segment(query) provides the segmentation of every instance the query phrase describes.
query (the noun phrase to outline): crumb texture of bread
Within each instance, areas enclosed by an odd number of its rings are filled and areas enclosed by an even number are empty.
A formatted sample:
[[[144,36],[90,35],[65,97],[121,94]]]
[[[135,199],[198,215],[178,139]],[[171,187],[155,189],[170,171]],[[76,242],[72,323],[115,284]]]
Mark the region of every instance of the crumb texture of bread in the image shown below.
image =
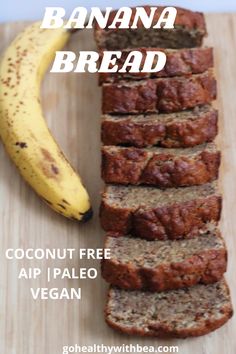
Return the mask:
[[[112,11],[109,17],[107,25],[104,29],[99,28],[96,22],[94,30],[96,43],[100,49],[111,50],[117,50],[127,48],[133,48],[149,46],[152,47],[177,48],[188,48],[201,46],[203,39],[207,34],[205,21],[203,13],[195,12],[178,7],[176,7],[177,13],[174,29],[163,29],[145,28],[139,20],[137,29],[109,29],[108,26],[112,24],[117,11]],[[164,7],[159,6],[153,19],[153,23],[156,24]],[[130,24],[132,23],[136,12],[136,8],[132,8],[132,14]],[[147,14],[150,14],[150,6],[144,6]]]
[[[117,10],[110,13],[105,28],[101,28],[95,22],[94,33],[99,52],[101,65],[107,51],[120,51],[120,57],[109,63],[111,69],[116,65],[116,70],[98,74],[102,95],[102,121],[101,125],[102,153],[101,175],[106,185],[102,195],[99,215],[101,226],[107,232],[104,248],[110,250],[110,258],[103,257],[101,264],[101,276],[110,284],[105,311],[105,318],[108,325],[124,334],[165,338],[185,338],[205,335],[224,325],[234,315],[228,285],[223,276],[227,269],[227,248],[218,226],[221,217],[222,197],[218,187],[218,182],[221,154],[214,141],[218,133],[218,112],[213,102],[217,97],[217,84],[214,72],[213,48],[201,46],[207,34],[204,14],[177,7],[174,29],[154,28],[165,6],[157,6],[151,27],[146,29],[140,17],[135,28],[131,28],[135,19],[137,7],[131,8],[129,24],[126,29],[119,28],[120,21],[116,21]],[[159,64],[157,51],[166,54],[166,62],[164,68],[158,72],[147,72],[146,60],[154,56],[152,69]],[[134,51],[141,52],[138,72],[131,72],[131,65],[126,66]],[[149,16],[153,8],[144,5],[145,10]]]
[[[180,188],[169,188],[165,190],[150,187],[110,185],[106,186],[102,199],[100,214],[101,224],[104,230],[114,236],[118,236],[130,234],[139,237],[151,240],[157,239],[161,240],[172,239],[191,238],[199,235],[199,230],[204,229],[207,223],[212,221],[217,223],[220,219],[222,202],[220,193],[218,191],[217,185],[215,182],[198,186]]]
[[[147,149],[106,146],[102,147],[102,178],[107,183],[139,185],[150,185],[162,188],[179,187],[199,185],[210,182],[217,179],[220,165],[220,153],[213,142],[192,148],[178,149],[154,148]]]
[[[120,332],[131,335],[162,337],[176,337],[182,338],[199,336],[207,334],[215,330],[223,325],[232,317],[233,311],[228,286],[225,280],[223,279],[218,282],[206,285],[199,284],[193,287],[157,293],[138,291],[121,290],[112,286],[109,291],[105,314],[106,320],[109,325]]]
[[[133,290],[138,290],[142,289],[152,291],[162,291],[175,289],[192,286],[198,283],[208,284],[220,280],[226,270],[227,262],[227,254],[224,242],[219,232],[214,225],[208,225],[208,230],[197,237],[192,239],[173,241],[169,240],[165,241],[150,241],[130,236],[122,236],[118,238],[107,236],[105,244],[105,248],[111,249],[111,258],[102,260],[102,276],[107,282],[124,289]]]
[[[138,51],[142,53],[142,61],[140,67],[140,72],[136,73],[128,71],[124,73],[115,72],[115,73],[108,72],[106,73],[99,73],[99,81],[100,85],[106,83],[112,83],[119,82],[119,80],[139,80],[151,78],[181,76],[202,73],[213,67],[213,48],[195,48],[178,50],[174,50],[159,48],[135,48],[134,50]],[[142,72],[147,55],[147,52],[151,52],[154,51],[160,51],[166,53],[166,63],[164,67],[161,71],[155,72]],[[131,50],[122,51],[122,56],[117,60],[116,65],[118,65],[118,70],[122,68],[128,56],[131,52]],[[153,66],[157,65],[157,58],[154,59]],[[102,60],[103,52],[101,52],[100,56],[100,60]]]
[[[143,81],[121,81],[115,84],[104,84],[102,87],[102,110],[104,114],[125,114],[130,113],[134,114],[145,113],[154,113],[158,112],[171,113],[193,108],[197,106],[211,103],[216,97],[216,81],[212,71],[210,70],[202,74],[198,74],[185,77],[179,77],[152,79],[148,79]]]
[[[208,142],[212,142],[216,136],[218,131],[218,111],[211,106],[206,105],[201,107],[195,107],[194,109],[181,112],[166,114],[132,115],[104,115],[102,121],[102,141],[104,145],[115,145],[140,147],[158,146],[168,148],[184,148],[202,144]]]

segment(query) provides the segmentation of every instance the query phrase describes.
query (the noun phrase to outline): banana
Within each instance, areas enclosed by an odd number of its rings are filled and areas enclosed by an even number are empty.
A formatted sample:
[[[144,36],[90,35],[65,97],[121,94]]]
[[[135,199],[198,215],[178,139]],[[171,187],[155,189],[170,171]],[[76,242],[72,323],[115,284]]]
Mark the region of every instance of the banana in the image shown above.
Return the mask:
[[[21,32],[6,50],[0,62],[0,135],[6,150],[24,178],[36,192],[52,209],[68,218],[84,221],[88,220],[92,214],[88,193],[84,187],[79,176],[74,170],[65,157],[49,131],[43,115],[40,100],[40,91],[41,81],[54,56],[56,51],[61,49],[66,43],[70,36],[70,32],[62,28],[53,30],[40,28],[40,23],[36,22]]]

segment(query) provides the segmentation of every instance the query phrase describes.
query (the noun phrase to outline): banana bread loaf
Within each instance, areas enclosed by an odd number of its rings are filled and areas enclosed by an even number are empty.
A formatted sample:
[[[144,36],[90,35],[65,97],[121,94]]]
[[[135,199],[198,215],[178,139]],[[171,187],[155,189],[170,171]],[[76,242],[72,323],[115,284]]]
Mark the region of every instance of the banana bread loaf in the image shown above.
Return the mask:
[[[137,48],[133,50],[141,51],[143,57],[140,69],[141,71],[145,62],[146,56],[148,51],[156,51],[160,50],[166,54],[167,60],[164,69],[158,72],[137,72],[139,73],[129,72],[121,73],[117,72],[113,73],[109,72],[99,74],[99,81],[100,85],[104,83],[111,83],[126,79],[135,80],[162,77],[167,77],[189,75],[202,73],[209,69],[213,67],[213,48],[196,48],[176,50],[155,48]],[[122,52],[122,56],[117,60],[118,70],[122,68],[126,59],[131,51],[132,50],[128,49]],[[103,56],[103,51],[100,55],[101,61]],[[155,66],[156,62],[154,61],[153,65]]]
[[[138,185],[142,184],[156,186],[160,188],[200,185],[215,180],[218,176],[220,161],[220,153],[217,149],[214,143],[209,143],[191,148],[179,149],[153,148],[145,149],[130,147],[103,146],[102,151],[102,178],[107,183],[127,184]]]
[[[207,34],[204,16],[199,12],[194,12],[183,8],[175,7],[177,10],[177,14],[174,29],[162,29],[144,28],[141,22],[137,22],[138,29],[111,29],[107,28],[112,24],[117,11],[112,11],[107,22],[107,26],[103,29],[99,27],[97,23],[95,25],[95,39],[99,48],[102,48],[108,50],[115,50],[127,48],[144,47],[148,44],[148,46],[153,47],[176,48],[188,48],[201,46],[203,39]],[[153,23],[156,24],[164,7],[158,6],[158,10],[154,16]],[[131,22],[132,22],[137,8],[132,8]],[[143,6],[148,14],[150,14],[150,6]]]
[[[191,238],[199,235],[199,231],[205,227],[208,222],[213,221],[218,222],[221,212],[221,197],[218,191],[216,182],[213,183],[190,187],[178,188],[170,188],[165,190],[149,187],[142,187],[111,185],[106,186],[105,190],[102,196],[102,201],[100,210],[101,224],[104,230],[113,236],[121,236],[129,234],[150,240],[157,239],[163,240],[168,239]]]
[[[183,338],[204,335],[218,328],[227,322],[233,312],[228,285],[224,279],[216,283],[207,285],[199,284],[193,287],[157,293],[142,291],[133,291],[123,290],[113,287],[110,288],[105,312],[106,321],[113,328],[126,334],[133,335],[164,337],[176,337]]]
[[[126,289],[133,290],[138,290],[143,289],[151,291],[162,291],[192,286],[198,283],[212,283],[220,280],[226,270],[227,264],[227,253],[225,245],[218,229],[212,224],[206,231],[202,233],[197,237],[192,239],[184,240],[148,241],[143,239],[124,236],[117,238],[107,236],[105,244],[105,248],[111,249],[111,258],[102,260],[102,275],[105,280],[113,285]]]
[[[102,121],[102,142],[106,145],[117,145],[143,147],[154,146],[160,146],[170,148],[191,147],[200,144],[213,141],[217,134],[218,130],[218,111],[209,105],[197,107],[191,110],[181,112],[166,114],[134,115],[104,115]]]
[[[185,77],[179,77],[152,79],[149,79],[141,81],[121,81],[115,84],[104,84],[102,87],[103,102],[102,109],[104,114],[108,113],[113,114],[120,113],[124,114],[129,113],[148,113],[163,112],[168,113],[180,111],[200,105],[208,104],[216,98],[216,81],[212,71],[209,70],[201,74],[198,74]]]

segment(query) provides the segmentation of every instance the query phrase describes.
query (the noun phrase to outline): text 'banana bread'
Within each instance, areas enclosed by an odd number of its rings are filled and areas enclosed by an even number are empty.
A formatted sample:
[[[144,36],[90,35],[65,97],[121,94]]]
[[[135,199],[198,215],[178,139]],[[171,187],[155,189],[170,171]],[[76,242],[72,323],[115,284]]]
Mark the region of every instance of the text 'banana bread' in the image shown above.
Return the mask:
[[[199,12],[195,12],[185,9],[176,6],[177,14],[175,22],[174,29],[158,29],[148,28],[147,30],[139,20],[137,24],[138,29],[120,29],[116,28],[112,29],[107,28],[112,24],[117,11],[112,11],[107,22],[107,26],[103,29],[98,26],[98,24],[95,24],[95,37],[98,47],[107,50],[115,50],[127,48],[144,47],[148,44],[148,46],[153,47],[180,48],[188,48],[201,46],[203,39],[207,34],[204,16]],[[153,24],[156,24],[162,11],[163,11],[164,7],[158,6],[153,19]],[[136,8],[132,8],[132,12],[130,24],[133,20],[136,12]],[[149,16],[151,10],[150,6],[143,6]]]
[[[203,73],[184,77],[161,78],[157,79],[149,79],[141,81],[120,81],[119,83],[109,84],[104,84],[102,87],[102,109],[104,114],[108,113],[113,114],[120,113],[125,114],[130,113],[134,114],[143,113],[149,113],[162,112],[167,113],[176,112],[192,108],[196,106],[211,103],[216,97],[216,81],[212,71],[210,70]]]
[[[207,334],[218,328],[227,322],[233,313],[229,290],[227,283],[223,279],[216,283],[207,285],[199,284],[193,287],[157,293],[142,291],[129,291],[111,287],[108,294],[108,299],[105,314],[106,320],[109,325],[115,329],[130,335],[152,336],[159,337],[177,337],[181,338],[198,336]]]
[[[218,130],[218,111],[209,105],[199,107],[195,107],[194,109],[181,112],[166,114],[132,115],[104,115],[102,122],[102,142],[106,145],[117,145],[141,147],[155,146],[159,146],[171,148],[191,147],[208,142],[213,141],[217,134]]]
[[[99,73],[99,84],[117,82],[120,80],[138,80],[151,78],[179,76],[202,73],[209,69],[213,67],[213,48],[196,48],[176,50],[156,48],[136,48],[131,50],[126,50],[122,52],[122,56],[117,60],[116,64],[119,70],[124,66],[125,61],[132,50],[138,51],[142,53],[142,59],[140,67],[140,72],[129,72],[129,67],[125,73],[115,72]],[[151,51],[163,51],[166,55],[166,63],[164,67],[161,71],[155,72],[142,72],[145,61],[147,56],[147,52]],[[157,63],[157,58],[153,63],[153,67],[155,67]],[[103,56],[103,51],[100,55],[101,61]]]
[[[163,190],[151,187],[110,185],[106,186],[105,190],[102,196],[102,201],[100,211],[101,224],[104,230],[113,236],[120,236],[130,234],[151,240],[156,239],[164,240],[169,239],[190,238],[199,235],[199,230],[204,229],[207,223],[211,221],[218,222],[221,212],[221,196],[218,190],[216,182],[211,183],[198,186],[179,188],[170,188]]]
[[[220,153],[217,149],[214,143],[209,143],[192,148],[178,149],[154,148],[144,149],[129,147],[130,148],[111,146],[103,146],[102,151],[102,177],[106,183],[139,185],[143,184],[155,186],[163,188],[199,185],[210,182],[217,179],[220,162]]]
[[[192,239],[172,241],[173,240],[159,241],[149,241],[142,239],[129,236],[123,236],[118,238],[106,236],[105,248],[111,249],[111,258],[102,260],[102,275],[105,280],[110,283],[121,288],[132,290],[137,290],[141,289],[153,291],[162,291],[192,286],[198,283],[212,283],[220,280],[226,270],[227,262],[227,254],[225,244],[218,229],[212,224],[206,232],[201,233],[198,237]]]

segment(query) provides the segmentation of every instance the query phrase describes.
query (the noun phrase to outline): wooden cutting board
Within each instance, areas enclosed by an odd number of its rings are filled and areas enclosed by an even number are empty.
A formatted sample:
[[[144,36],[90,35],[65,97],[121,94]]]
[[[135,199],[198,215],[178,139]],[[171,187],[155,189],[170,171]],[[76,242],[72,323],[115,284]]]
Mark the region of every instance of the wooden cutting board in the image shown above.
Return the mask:
[[[13,248],[98,248],[103,246],[103,232],[99,226],[98,213],[102,183],[100,179],[100,120],[101,92],[97,85],[97,76],[93,74],[48,74],[43,84],[42,93],[44,111],[50,128],[71,162],[79,170],[90,193],[95,213],[93,220],[84,225],[69,221],[51,211],[32,191],[22,180],[1,145],[0,150],[0,238],[1,263],[0,288],[0,352],[6,354],[61,354],[63,345],[91,345],[95,344],[115,345],[137,343],[144,345],[179,345],[179,354],[236,354],[236,316],[222,328],[209,335],[195,339],[177,340],[165,340],[132,338],[121,335],[108,328],[104,321],[103,311],[107,286],[101,278],[100,273],[96,280],[59,280],[51,283],[50,287],[82,287],[82,300],[58,300],[36,301],[31,298],[29,287],[47,287],[46,276],[36,280],[18,280],[17,276],[21,267],[40,267],[44,270],[48,267],[93,267],[100,268],[99,261],[82,261],[77,259],[62,261],[10,261],[5,259],[5,249]],[[236,14],[208,14],[207,21],[209,36],[206,44],[214,46],[216,72],[218,80],[218,104],[220,111],[220,135],[218,139],[221,146],[223,157],[221,172],[221,183],[224,195],[224,204],[221,228],[227,243],[229,254],[229,262],[227,275],[235,308],[236,304],[236,229],[236,71]],[[91,31],[87,30],[74,35],[68,46],[68,50],[96,50]],[[0,48],[1,52],[27,23],[8,23],[0,26]]]

